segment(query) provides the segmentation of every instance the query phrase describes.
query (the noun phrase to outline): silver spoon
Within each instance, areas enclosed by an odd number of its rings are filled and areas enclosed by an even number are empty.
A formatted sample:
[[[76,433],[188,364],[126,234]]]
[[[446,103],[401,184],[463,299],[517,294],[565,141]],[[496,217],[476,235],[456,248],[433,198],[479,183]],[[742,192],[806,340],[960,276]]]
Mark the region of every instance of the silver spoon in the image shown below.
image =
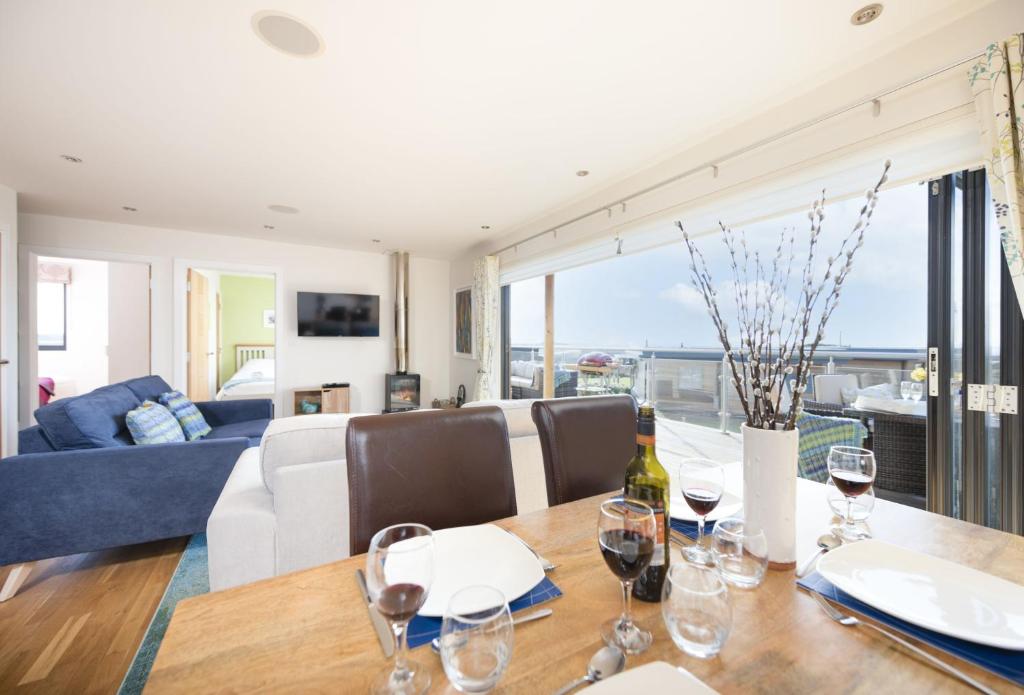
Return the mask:
[[[817,544],[818,548],[799,569],[796,576],[800,578],[804,577],[811,569],[819,557],[825,553],[841,545],[841,540],[830,532],[822,535],[817,539]]]
[[[589,663],[587,675],[572,682],[557,691],[554,695],[565,695],[581,685],[594,683],[612,676],[622,671],[625,665],[626,658],[624,654],[618,647],[606,646],[594,654]]]

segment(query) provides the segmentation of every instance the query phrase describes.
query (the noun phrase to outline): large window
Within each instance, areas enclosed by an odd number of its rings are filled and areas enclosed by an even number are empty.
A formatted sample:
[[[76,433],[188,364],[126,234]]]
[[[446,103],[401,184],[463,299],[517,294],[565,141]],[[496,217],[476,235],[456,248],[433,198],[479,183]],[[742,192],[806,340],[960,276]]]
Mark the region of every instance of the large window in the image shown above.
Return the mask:
[[[59,282],[38,282],[37,287],[37,324],[38,346],[40,350],[66,350],[67,318],[67,285]]]

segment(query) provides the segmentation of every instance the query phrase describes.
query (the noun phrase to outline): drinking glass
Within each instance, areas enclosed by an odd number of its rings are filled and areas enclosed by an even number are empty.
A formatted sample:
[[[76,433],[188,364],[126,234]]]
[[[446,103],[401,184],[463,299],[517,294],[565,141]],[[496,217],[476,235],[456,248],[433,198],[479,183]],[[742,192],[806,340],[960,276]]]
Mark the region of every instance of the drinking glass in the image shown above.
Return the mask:
[[[650,646],[652,639],[651,633],[643,629],[632,620],[631,613],[631,586],[649,565],[654,553],[657,533],[655,517],[652,508],[641,502],[620,496],[603,502],[599,512],[598,535],[600,549],[608,567],[620,579],[623,595],[623,611],[620,617],[611,620],[602,625],[602,637],[608,645],[619,647],[625,654],[639,654]]]
[[[715,568],[691,563],[675,563],[669,569],[664,586],[661,606],[663,618],[669,633],[676,646],[687,654],[702,659],[714,657],[719,653],[731,630],[732,624],[732,612],[728,590],[723,579]]]
[[[767,540],[764,531],[746,528],[743,518],[730,517],[716,522],[712,537],[711,551],[715,564],[726,583],[741,588],[754,588],[762,583],[768,564]]]
[[[914,382],[910,381],[900,381],[900,392],[902,399],[907,400],[911,399],[911,392],[912,386]]]
[[[835,531],[843,540],[852,541],[868,537],[867,531],[859,528],[853,523],[852,504],[854,499],[871,489],[876,473],[876,465],[873,452],[862,448],[847,446],[832,446],[828,458],[828,464],[831,480],[846,499],[846,505],[843,523],[835,527]]]
[[[467,587],[455,593],[450,599],[443,618],[440,640],[440,652],[442,664],[449,681],[459,691],[465,693],[485,693],[496,687],[510,662],[513,646],[513,626],[511,612],[502,591],[489,586],[478,585]]]
[[[923,384],[919,382],[912,382],[910,389],[910,396],[914,402],[919,402],[923,395]]]
[[[382,672],[371,685],[371,692],[377,694],[421,695],[429,690],[431,679],[426,667],[406,657],[406,632],[408,624],[426,600],[434,575],[434,541],[431,529],[421,524],[399,524],[381,530],[372,538],[366,561],[366,577],[369,594],[378,611],[390,622],[396,645],[393,667]]]
[[[724,488],[724,470],[722,464],[708,459],[688,459],[681,462],[679,468],[679,485],[686,503],[698,518],[698,537],[695,544],[684,549],[683,554],[687,560],[700,564],[710,564],[712,560],[711,555],[704,544],[704,530],[706,518],[717,506],[722,496]]]

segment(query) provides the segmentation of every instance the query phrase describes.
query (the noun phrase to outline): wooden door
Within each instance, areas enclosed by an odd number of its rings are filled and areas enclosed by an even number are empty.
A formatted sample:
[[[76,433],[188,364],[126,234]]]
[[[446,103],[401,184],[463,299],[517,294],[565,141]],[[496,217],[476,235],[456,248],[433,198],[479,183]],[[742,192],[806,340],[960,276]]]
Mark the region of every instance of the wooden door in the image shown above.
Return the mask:
[[[188,387],[188,397],[194,401],[205,401],[210,399],[209,374],[210,339],[209,334],[210,312],[209,284],[207,278],[200,273],[189,268],[188,273],[187,313]]]

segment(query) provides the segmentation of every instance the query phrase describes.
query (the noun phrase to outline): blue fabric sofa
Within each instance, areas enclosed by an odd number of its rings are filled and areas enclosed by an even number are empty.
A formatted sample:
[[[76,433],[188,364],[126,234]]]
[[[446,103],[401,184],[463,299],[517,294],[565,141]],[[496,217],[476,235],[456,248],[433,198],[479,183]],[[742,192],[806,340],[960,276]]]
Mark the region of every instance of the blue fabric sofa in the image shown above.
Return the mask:
[[[171,389],[160,376],[147,376],[108,386],[77,397],[61,399],[36,410],[36,425],[19,433],[19,454],[0,461],[0,566],[204,532],[207,519],[242,450],[257,445],[273,414],[273,402],[267,399],[201,402],[196,404],[213,430],[203,439],[192,442],[139,446],[133,444],[125,424],[125,414],[144,400],[153,400]]]

